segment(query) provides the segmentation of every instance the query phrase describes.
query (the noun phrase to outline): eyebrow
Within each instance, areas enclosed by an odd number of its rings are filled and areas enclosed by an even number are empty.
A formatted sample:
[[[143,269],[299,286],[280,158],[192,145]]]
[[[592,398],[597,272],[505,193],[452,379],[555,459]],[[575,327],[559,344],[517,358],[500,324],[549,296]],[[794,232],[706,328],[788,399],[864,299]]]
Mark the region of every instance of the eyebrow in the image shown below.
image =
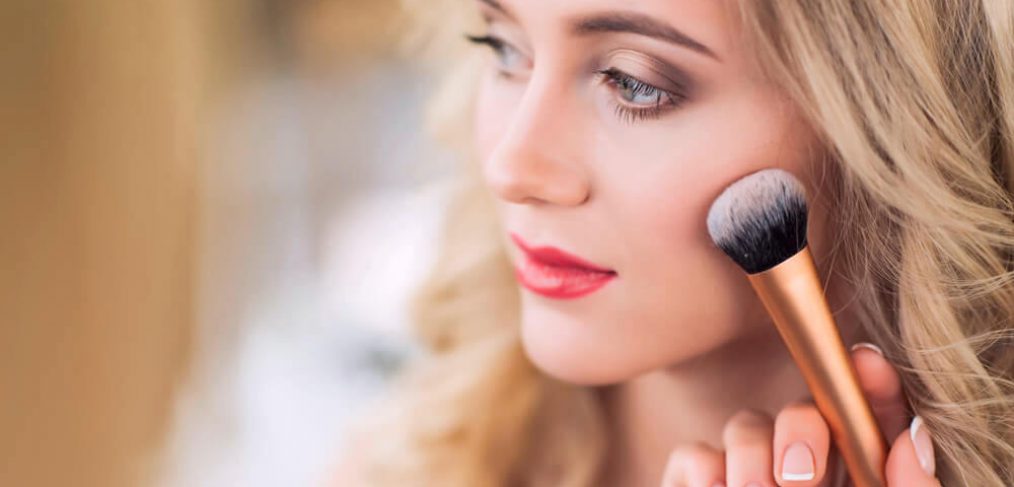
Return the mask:
[[[497,10],[512,18],[514,17],[512,13],[507,10],[498,0],[477,0],[491,7],[492,8]]]
[[[630,12],[608,12],[579,19],[574,23],[572,30],[576,35],[586,35],[601,32],[631,33],[649,37],[685,47],[719,61],[718,56],[706,46],[693,39],[670,25],[660,22],[646,15]]]
[[[717,60],[722,61],[711,49],[675,28],[646,15],[633,12],[612,11],[579,18],[572,22],[571,32],[577,35],[587,35],[606,32],[619,33],[630,33],[644,36],[660,40],[687,48]],[[513,19],[514,15],[497,0],[477,0]]]

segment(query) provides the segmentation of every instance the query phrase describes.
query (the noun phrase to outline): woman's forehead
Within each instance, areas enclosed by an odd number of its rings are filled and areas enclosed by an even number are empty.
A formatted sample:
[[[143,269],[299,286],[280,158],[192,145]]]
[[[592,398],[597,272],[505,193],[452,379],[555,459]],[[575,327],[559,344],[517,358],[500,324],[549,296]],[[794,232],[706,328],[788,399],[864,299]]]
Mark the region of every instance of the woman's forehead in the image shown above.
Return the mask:
[[[570,33],[584,20],[626,16],[645,17],[670,28],[705,46],[716,54],[729,53],[735,48],[733,44],[737,24],[736,0],[472,0],[484,6],[487,11],[496,11],[527,29],[563,29]]]

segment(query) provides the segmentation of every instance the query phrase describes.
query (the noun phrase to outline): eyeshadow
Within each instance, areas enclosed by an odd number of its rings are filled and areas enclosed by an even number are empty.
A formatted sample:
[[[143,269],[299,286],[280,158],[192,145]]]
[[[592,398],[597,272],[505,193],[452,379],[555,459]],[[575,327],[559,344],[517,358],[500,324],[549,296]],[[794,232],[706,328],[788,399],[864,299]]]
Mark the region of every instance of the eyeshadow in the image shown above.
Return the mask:
[[[644,81],[654,85],[659,88],[688,94],[694,84],[690,76],[683,70],[649,55],[631,49],[618,49],[608,52],[603,58],[603,63],[621,70]],[[631,65],[641,66],[638,70],[623,67]],[[650,72],[650,76],[645,75]]]

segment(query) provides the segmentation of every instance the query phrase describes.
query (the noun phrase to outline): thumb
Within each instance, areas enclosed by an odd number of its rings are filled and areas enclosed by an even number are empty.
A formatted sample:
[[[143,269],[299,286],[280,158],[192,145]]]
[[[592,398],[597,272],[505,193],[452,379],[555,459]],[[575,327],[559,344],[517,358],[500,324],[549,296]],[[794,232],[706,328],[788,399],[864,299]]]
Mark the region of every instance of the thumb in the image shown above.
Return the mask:
[[[888,487],[941,487],[935,476],[935,462],[933,445],[929,430],[920,416],[916,416],[909,427],[900,434],[894,441],[887,459],[885,470]]]

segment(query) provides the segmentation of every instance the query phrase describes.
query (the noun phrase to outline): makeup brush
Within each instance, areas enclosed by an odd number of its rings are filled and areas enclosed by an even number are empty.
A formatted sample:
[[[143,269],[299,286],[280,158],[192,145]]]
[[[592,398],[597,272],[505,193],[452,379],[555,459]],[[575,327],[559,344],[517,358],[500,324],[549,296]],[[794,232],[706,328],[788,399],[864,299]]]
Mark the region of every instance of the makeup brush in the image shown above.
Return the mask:
[[[858,377],[843,343],[825,297],[807,242],[807,206],[805,190],[801,182],[788,172],[780,169],[764,169],[743,177],[726,188],[711,206],[707,219],[708,230],[715,244],[742,267],[775,324],[790,353],[806,380],[818,409],[827,420],[833,441],[842,455],[854,484],[858,487],[885,487],[884,471],[887,445],[859,384]]]

